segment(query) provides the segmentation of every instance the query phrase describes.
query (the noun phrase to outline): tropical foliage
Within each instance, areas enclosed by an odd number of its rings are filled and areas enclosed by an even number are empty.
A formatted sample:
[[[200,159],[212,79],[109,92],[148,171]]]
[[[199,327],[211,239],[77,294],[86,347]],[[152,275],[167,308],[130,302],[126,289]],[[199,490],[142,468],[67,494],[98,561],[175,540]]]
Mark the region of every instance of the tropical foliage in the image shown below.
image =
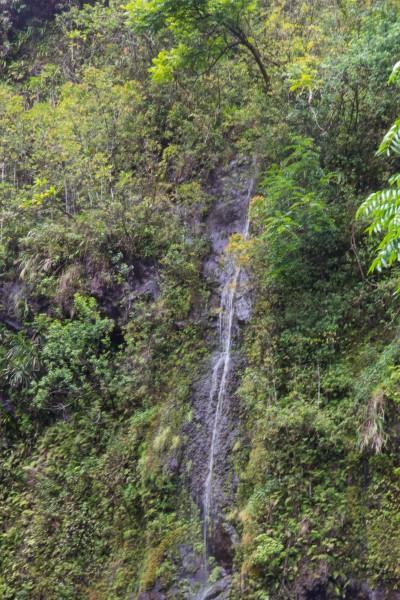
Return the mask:
[[[197,497],[191,493],[197,458],[187,454],[200,426],[193,412],[193,390],[204,390],[217,337],[219,294],[212,274],[220,268],[212,247],[229,238],[226,257],[247,271],[240,284],[251,299],[251,319],[236,324],[233,344],[235,375],[231,382],[235,411],[229,429],[233,441],[226,472],[235,491],[224,516],[227,531],[235,542],[233,551],[222,553],[222,566],[232,571],[231,599],[362,598],[365,589],[393,598],[400,588],[399,500],[400,492],[398,440],[400,369],[398,275],[394,267],[399,258],[400,128],[398,99],[400,28],[397,0],[321,1],[174,0],[70,2],[27,2],[0,0],[0,597],[6,600],[77,599],[115,600],[159,595],[178,599],[192,597],[204,551]],[[240,189],[248,189],[251,169],[256,169],[248,238],[232,233],[231,223],[244,207]],[[210,559],[210,579],[221,585],[221,565]],[[231,202],[223,205],[229,187]]]
[[[396,262],[400,261],[400,174],[394,174],[388,179],[389,187],[385,189],[371,194],[360,207],[357,214],[359,218],[365,217],[372,222],[367,229],[370,234],[384,235],[377,248],[377,255],[370,267],[371,272],[376,269],[380,271]],[[397,119],[385,135],[379,147],[377,154],[380,156],[384,155],[388,157],[400,155],[400,119]],[[388,82],[399,84],[400,63],[398,61],[393,70]]]

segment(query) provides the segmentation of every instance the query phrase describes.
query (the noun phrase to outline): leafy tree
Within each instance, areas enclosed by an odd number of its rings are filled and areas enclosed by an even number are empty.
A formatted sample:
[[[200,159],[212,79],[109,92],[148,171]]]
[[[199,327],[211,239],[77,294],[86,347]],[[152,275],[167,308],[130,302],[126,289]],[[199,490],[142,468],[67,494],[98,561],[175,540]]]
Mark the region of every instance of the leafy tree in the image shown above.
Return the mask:
[[[320,273],[324,268],[323,257],[329,256],[336,244],[335,235],[335,225],[326,204],[333,175],[325,172],[320,165],[319,154],[310,138],[297,138],[287,150],[287,156],[278,164],[272,165],[268,170],[260,187],[266,196],[256,196],[253,200],[251,210],[253,226],[259,231],[255,247],[256,255],[267,263],[267,278],[272,278],[284,285],[297,286],[300,280],[305,280]]]
[[[36,382],[32,382],[31,390],[34,398],[34,405],[38,408],[65,414],[73,407],[91,397],[95,391],[99,392],[107,378],[107,368],[109,359],[110,337],[113,326],[112,320],[100,316],[96,309],[96,301],[92,298],[85,298],[77,294],[75,298],[76,319],[64,323],[56,320],[50,322],[45,333],[45,339],[41,354],[41,359],[44,373]],[[38,317],[37,326],[42,321],[45,326],[47,321]]]
[[[384,235],[377,247],[377,255],[370,267],[370,271],[380,271],[400,260],[400,173],[396,173],[388,179],[389,186],[385,189],[372,193],[362,204],[359,208],[356,215],[358,219],[366,218],[371,222],[367,229],[370,235]],[[376,154],[396,157],[400,156],[400,117],[393,124],[384,137]],[[400,60],[394,67],[388,82],[400,85]]]
[[[208,69],[230,51],[238,47],[245,48],[255,62],[260,72],[267,90],[270,86],[270,77],[265,66],[260,50],[254,38],[254,33],[251,26],[251,19],[257,7],[257,3],[253,0],[150,0],[144,3],[140,0],[133,0],[126,5],[132,26],[138,31],[155,33],[165,30],[171,32],[175,45],[168,50],[162,50],[154,60],[151,71],[155,80],[169,80],[178,68],[186,65]]]

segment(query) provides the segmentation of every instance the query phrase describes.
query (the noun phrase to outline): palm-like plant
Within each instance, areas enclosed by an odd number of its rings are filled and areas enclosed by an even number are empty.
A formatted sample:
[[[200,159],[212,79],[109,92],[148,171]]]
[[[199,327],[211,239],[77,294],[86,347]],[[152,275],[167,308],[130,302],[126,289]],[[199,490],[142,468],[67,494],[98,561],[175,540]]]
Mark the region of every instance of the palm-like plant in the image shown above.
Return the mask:
[[[15,389],[27,388],[32,380],[35,374],[40,368],[38,352],[36,344],[22,333],[19,333],[11,338],[9,350],[6,354],[6,364],[4,368],[3,374],[10,388]]]
[[[370,235],[384,235],[377,247],[377,254],[370,267],[370,272],[391,266],[395,262],[400,260],[400,172],[389,178],[387,188],[371,194],[360,206],[356,215],[357,219],[366,218],[371,222],[367,229]],[[384,137],[377,151],[377,155],[400,156],[400,117],[393,124]],[[388,82],[400,85],[400,60],[394,67]]]

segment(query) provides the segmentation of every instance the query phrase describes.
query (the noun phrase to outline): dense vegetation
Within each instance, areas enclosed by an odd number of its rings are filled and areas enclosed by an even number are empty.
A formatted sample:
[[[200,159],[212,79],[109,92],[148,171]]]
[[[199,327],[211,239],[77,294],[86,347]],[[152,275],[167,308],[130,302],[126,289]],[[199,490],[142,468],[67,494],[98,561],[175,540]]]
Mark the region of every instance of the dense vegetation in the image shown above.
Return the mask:
[[[209,185],[232,159],[257,156],[258,181],[251,207],[250,239],[233,238],[229,249],[249,273],[253,307],[252,321],[243,327],[243,369],[238,392],[242,432],[234,447],[233,461],[238,480],[237,498],[228,515],[240,538],[234,555],[232,599],[367,598],[367,585],[391,598],[400,587],[400,461],[399,452],[400,375],[398,239],[399,171],[398,70],[388,79],[400,55],[400,16],[397,0],[315,0],[308,2],[277,0],[150,0],[146,2],[34,2],[0,0],[1,72],[0,115],[0,597],[8,600],[133,598],[157,584],[173,598],[185,597],[178,545],[189,542],[201,554],[200,519],[186,484],[190,464],[184,464],[185,426],[191,421],[191,386],[207,364],[214,327],[210,284],[203,276],[202,264],[210,249],[203,222],[214,202]]]

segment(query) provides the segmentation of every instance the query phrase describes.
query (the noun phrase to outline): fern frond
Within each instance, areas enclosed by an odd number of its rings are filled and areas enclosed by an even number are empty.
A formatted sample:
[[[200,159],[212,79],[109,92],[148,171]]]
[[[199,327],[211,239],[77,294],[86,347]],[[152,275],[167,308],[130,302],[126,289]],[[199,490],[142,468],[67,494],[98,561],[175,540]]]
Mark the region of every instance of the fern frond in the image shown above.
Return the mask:
[[[377,151],[377,155],[387,154],[388,156],[393,153],[394,154],[400,155],[400,119],[397,119],[385,135]]]
[[[391,266],[396,261],[400,262],[400,173],[396,173],[389,178],[388,182],[390,187],[371,194],[366,198],[357,211],[356,219],[367,218],[370,223],[367,229],[368,234],[383,236],[377,248],[377,255],[370,268],[370,272]],[[393,124],[384,137],[377,151],[378,155],[385,154],[389,156],[392,154],[400,156],[400,117]],[[400,83],[400,60],[394,66],[388,83]]]
[[[400,206],[400,188],[387,188],[387,189],[372,193],[359,207],[356,214],[356,218],[359,219],[363,217],[374,218],[374,219],[382,215],[394,216]]]
[[[398,83],[400,78],[400,61],[398,61],[394,66],[391,74],[388,80],[388,82],[389,84]]]
[[[390,177],[388,181],[389,181],[390,186],[394,187],[396,185],[400,187],[400,173],[397,173]]]

